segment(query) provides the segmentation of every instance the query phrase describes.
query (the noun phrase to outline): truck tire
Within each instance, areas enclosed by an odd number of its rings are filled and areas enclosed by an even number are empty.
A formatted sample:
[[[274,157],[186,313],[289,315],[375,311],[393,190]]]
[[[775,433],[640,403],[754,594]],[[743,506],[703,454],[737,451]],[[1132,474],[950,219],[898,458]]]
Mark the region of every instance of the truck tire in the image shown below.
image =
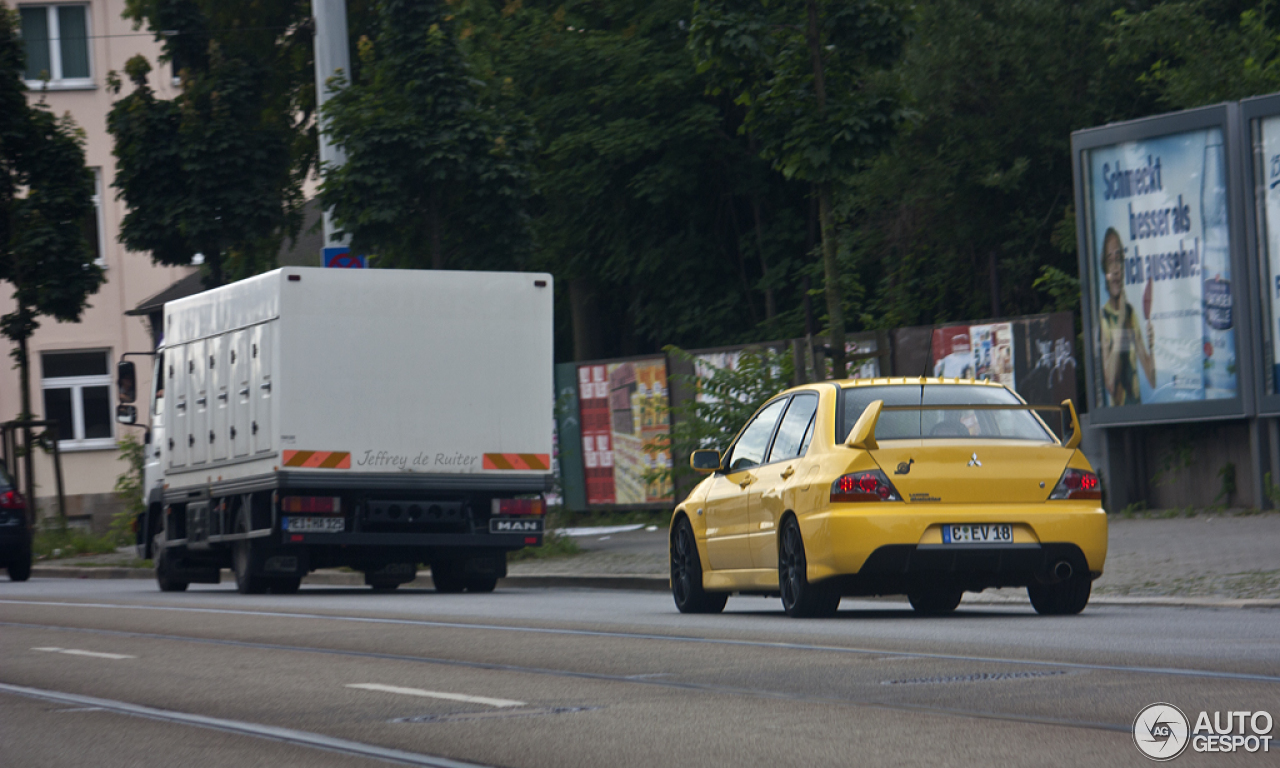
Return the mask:
[[[436,592],[451,594],[463,592],[467,587],[467,581],[463,575],[461,562],[449,560],[451,561],[439,561],[431,563],[431,576]]]
[[[177,578],[174,572],[173,557],[169,549],[162,546],[158,539],[153,545],[156,580],[160,590],[164,592],[178,592],[187,590],[190,582]]]
[[[287,577],[276,578],[271,581],[269,587],[269,591],[274,594],[295,594],[299,591],[302,578],[299,576]]]
[[[490,593],[494,591],[498,580],[497,577],[471,577],[466,579],[465,584],[466,591],[470,593]]]
[[[31,541],[28,537],[16,550],[11,559],[7,563],[6,569],[11,582],[24,582],[30,579],[32,567],[32,548]]]
[[[252,540],[243,539],[235,542],[233,554],[233,569],[238,592],[242,594],[261,594],[265,592],[268,586],[266,579],[254,573],[255,548]]]
[[[381,580],[371,582],[369,585],[374,592],[381,593],[388,593],[394,591],[399,587],[401,582],[397,581],[386,581]]]

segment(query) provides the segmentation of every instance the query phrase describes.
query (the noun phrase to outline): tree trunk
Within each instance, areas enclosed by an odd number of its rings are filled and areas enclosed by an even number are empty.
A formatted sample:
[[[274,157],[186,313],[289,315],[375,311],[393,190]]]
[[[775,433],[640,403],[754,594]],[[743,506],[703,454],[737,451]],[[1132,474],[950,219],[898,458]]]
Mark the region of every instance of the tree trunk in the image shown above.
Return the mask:
[[[576,362],[600,358],[600,324],[598,316],[598,304],[594,286],[589,279],[580,277],[568,279],[574,352],[573,358]]]
[[[845,330],[837,261],[838,243],[835,228],[831,184],[825,182],[817,185],[822,242],[825,291],[829,323],[829,340],[830,352],[833,365],[833,377],[838,380],[846,377],[845,354]]]
[[[829,342],[833,367],[833,377],[838,380],[846,377],[845,356],[845,333],[839,277],[836,260],[838,246],[834,220],[832,186],[830,181],[823,181],[816,184],[818,198],[823,257],[825,292],[830,327]],[[820,115],[824,115],[826,96],[821,40],[819,31],[817,0],[807,0],[806,5],[808,19],[806,39],[810,53],[814,76],[814,89]]]
[[[432,260],[432,268],[439,270],[444,269],[445,260],[442,248],[442,241],[440,229],[440,208],[441,204],[439,188],[437,184],[432,190],[430,199],[429,218]]]
[[[774,289],[769,284],[769,269],[766,257],[762,227],[762,220],[759,197],[753,194],[751,202],[757,246],[758,256],[762,273],[762,281],[766,286],[764,290],[766,322],[770,338],[774,338],[777,334],[776,319],[777,312]]]
[[[27,509],[27,523],[34,526],[37,511],[34,471],[34,456],[32,432],[31,427],[23,427],[23,441],[25,452],[23,463],[24,490]],[[23,421],[33,419],[31,405],[28,335],[24,333],[18,340],[22,412],[19,417]]]

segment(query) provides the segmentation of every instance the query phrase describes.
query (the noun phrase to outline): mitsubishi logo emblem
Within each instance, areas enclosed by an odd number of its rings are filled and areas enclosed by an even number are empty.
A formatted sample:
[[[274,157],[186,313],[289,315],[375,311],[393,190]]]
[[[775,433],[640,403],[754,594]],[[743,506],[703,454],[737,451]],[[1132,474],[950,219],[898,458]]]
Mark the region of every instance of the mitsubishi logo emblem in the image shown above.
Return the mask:
[[[982,462],[978,458],[976,453],[977,452],[973,453],[969,462],[967,466],[972,467],[982,467]]]

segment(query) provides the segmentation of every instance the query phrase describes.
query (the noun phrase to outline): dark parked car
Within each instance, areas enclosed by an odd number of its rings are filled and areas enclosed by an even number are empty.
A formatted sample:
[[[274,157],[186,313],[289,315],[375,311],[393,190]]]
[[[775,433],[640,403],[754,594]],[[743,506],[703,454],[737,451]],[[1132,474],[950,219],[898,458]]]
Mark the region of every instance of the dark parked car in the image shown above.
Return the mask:
[[[16,484],[3,463],[0,463],[0,565],[6,568],[11,581],[25,581],[30,578],[32,563],[32,531],[27,521],[25,500],[16,488]]]

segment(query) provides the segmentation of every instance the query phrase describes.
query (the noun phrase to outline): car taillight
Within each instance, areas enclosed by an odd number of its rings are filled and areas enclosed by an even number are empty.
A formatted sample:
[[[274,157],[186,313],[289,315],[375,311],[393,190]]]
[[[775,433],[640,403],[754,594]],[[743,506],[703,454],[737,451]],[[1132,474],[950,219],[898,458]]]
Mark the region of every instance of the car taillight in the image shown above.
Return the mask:
[[[326,496],[322,497],[306,496],[286,496],[280,499],[280,507],[282,512],[293,513],[311,513],[316,514],[337,513],[341,511],[340,497]]]
[[[830,499],[831,503],[844,502],[891,501],[901,501],[901,497],[882,472],[878,470],[851,473],[841,476],[831,486]]]
[[[15,490],[12,489],[0,492],[0,508],[13,510],[18,509],[25,509],[25,501],[22,495]]]
[[[545,504],[542,498],[536,499],[493,499],[492,504],[492,515],[542,515],[545,511]]]
[[[1099,478],[1092,472],[1068,468],[1063,474],[1059,482],[1050,495],[1048,499],[1089,499],[1100,500],[1102,496]]]

